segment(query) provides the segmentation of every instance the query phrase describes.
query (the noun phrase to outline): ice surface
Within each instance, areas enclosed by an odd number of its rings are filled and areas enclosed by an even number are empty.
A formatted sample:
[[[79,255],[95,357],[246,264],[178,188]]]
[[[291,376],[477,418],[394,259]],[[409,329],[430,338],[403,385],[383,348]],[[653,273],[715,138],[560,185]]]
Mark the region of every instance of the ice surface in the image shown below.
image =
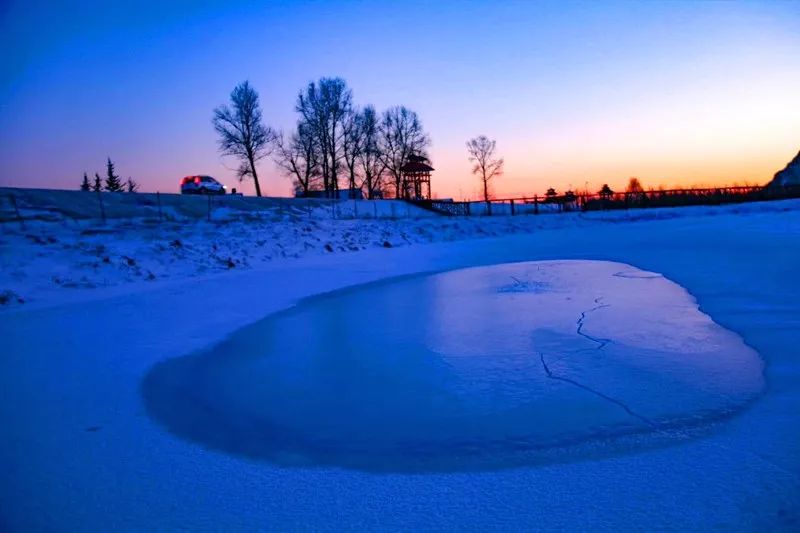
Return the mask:
[[[697,425],[731,415],[756,397],[763,387],[762,364],[756,352],[698,310],[695,300],[681,287],[659,275],[618,263],[598,261],[545,261],[479,267],[409,278],[315,297],[239,331],[210,350],[161,363],[147,376],[143,388],[149,412],[175,433],[221,450],[290,465],[331,465],[378,471],[446,471],[496,468],[565,459],[563,447],[583,447],[568,453],[572,459],[611,453],[627,453],[654,443],[640,438],[635,446],[618,438],[633,434],[654,434],[661,443],[689,438]]]

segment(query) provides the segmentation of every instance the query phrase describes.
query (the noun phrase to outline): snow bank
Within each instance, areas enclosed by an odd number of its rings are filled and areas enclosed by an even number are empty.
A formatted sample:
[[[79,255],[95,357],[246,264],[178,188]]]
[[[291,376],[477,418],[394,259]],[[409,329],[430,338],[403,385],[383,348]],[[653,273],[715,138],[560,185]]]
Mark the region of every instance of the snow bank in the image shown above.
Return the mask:
[[[138,290],[141,284],[153,285],[163,281],[201,277],[236,270],[258,268],[274,263],[309,256],[322,256],[362,250],[507,235],[568,228],[591,228],[600,223],[612,224],[642,220],[786,211],[798,208],[800,200],[718,207],[701,207],[604,212],[485,217],[440,217],[403,202],[341,202],[338,208],[346,214],[347,209],[357,210],[363,216],[380,204],[376,219],[343,219],[326,206],[304,211],[301,204],[291,209],[270,199],[249,199],[262,209],[220,209],[210,222],[202,218],[205,198],[173,196],[175,213],[183,213],[160,222],[156,215],[136,218],[126,217],[135,211],[120,210],[120,216],[102,224],[96,219],[72,218],[89,207],[73,206],[67,214],[60,193],[69,193],[82,199],[94,194],[69,191],[44,191],[57,196],[52,205],[37,195],[40,216],[21,225],[11,218],[0,226],[0,310],[20,305],[37,306],[93,297],[111,290]],[[416,209],[426,216],[395,220],[390,213],[406,209]],[[190,219],[185,209],[199,202],[199,211]],[[114,197],[132,197],[135,201],[139,195],[108,195]],[[272,207],[263,210],[264,201]]]
[[[0,188],[0,222],[15,221],[20,216],[27,220],[62,221],[91,220],[99,221],[103,218],[115,220],[130,219],[141,221],[185,221],[202,220],[231,221],[280,216],[301,216],[314,219],[345,218],[422,218],[438,216],[432,212],[400,200],[339,200],[308,198],[257,197],[234,195],[209,196],[145,193],[100,193],[63,190],[9,188]]]

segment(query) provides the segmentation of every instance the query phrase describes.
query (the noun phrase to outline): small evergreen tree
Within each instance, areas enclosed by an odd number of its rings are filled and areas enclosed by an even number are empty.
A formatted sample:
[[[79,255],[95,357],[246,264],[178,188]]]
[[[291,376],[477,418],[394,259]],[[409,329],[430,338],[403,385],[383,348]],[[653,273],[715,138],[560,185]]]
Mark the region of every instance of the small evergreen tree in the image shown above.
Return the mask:
[[[102,189],[102,184],[101,179],[98,173],[95,173],[95,177],[94,184],[92,188],[93,192],[100,192]]]
[[[126,182],[126,189],[128,193],[134,193],[138,191],[139,185],[129,177]]]
[[[122,182],[120,180],[119,176],[114,173],[114,165],[109,157],[107,160],[107,174],[105,184],[105,189],[110,192],[119,192],[123,190]]]
[[[83,176],[83,180],[80,187],[81,191],[89,191],[91,190],[91,186],[89,180],[88,181],[88,176],[86,172],[84,172]]]

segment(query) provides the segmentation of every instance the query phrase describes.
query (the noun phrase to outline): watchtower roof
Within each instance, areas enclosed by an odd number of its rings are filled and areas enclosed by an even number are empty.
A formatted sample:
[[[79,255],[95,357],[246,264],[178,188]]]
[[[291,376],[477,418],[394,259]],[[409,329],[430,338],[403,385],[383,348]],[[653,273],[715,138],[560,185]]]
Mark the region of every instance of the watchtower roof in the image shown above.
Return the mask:
[[[415,161],[408,159],[410,160],[399,169],[403,172],[429,172],[435,170],[435,169],[426,163],[419,161]]]

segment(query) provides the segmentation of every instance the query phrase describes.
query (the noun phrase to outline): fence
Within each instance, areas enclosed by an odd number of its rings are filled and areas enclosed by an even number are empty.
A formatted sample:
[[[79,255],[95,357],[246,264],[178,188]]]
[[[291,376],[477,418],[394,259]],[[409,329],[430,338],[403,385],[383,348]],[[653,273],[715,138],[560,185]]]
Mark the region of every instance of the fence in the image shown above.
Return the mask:
[[[569,193],[562,195],[553,194],[542,196],[522,197],[484,201],[460,201],[422,200],[413,202],[423,208],[453,216],[507,216],[617,209],[703,205],[716,205],[732,203],[800,198],[800,184],[789,186],[753,186],[660,190],[616,193],[612,191],[605,194],[579,194]]]
[[[437,213],[400,200],[343,200],[335,199],[259,197],[232,195],[208,196],[152,193],[92,192],[42,189],[0,188],[0,222],[17,222],[24,225],[26,221],[95,220],[104,223],[109,220],[136,219],[152,222],[190,220],[225,221],[231,220],[323,219],[394,219],[436,217]]]
[[[588,195],[581,198],[581,209],[586,210],[616,209],[704,205],[716,205],[747,202],[800,198],[800,185],[788,186],[752,186],[658,190]]]
[[[248,197],[235,195],[207,196],[151,193],[117,193],[38,189],[0,188],[0,222],[16,222],[23,226],[28,220],[95,220],[104,223],[110,219],[141,219],[146,222],[176,221],[193,219],[220,222],[232,220],[329,219],[396,219],[447,216],[504,216],[533,215],[579,211],[719,204],[796,198],[800,198],[800,186],[778,187],[734,187],[695,189],[681,189],[599,194],[573,194],[525,197],[462,202],[435,200],[404,201],[400,200],[355,200],[310,198]]]

